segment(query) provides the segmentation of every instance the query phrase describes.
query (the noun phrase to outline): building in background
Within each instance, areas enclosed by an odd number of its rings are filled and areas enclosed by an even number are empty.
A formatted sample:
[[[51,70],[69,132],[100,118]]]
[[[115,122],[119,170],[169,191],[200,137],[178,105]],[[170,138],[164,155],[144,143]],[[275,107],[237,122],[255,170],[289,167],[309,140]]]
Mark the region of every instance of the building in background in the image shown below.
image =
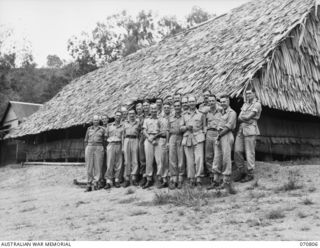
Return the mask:
[[[241,95],[249,87],[254,89],[263,107],[262,116],[258,123],[261,135],[257,141],[257,155],[259,159],[274,158],[281,159],[304,156],[320,156],[320,12],[319,3],[314,0],[255,0],[236,8],[226,14],[214,18],[200,25],[166,38],[157,44],[115,61],[101,68],[76,79],[66,86],[14,132],[7,135],[7,139],[14,138],[26,141],[30,146],[28,157],[33,160],[83,159],[84,155],[83,139],[85,131],[94,114],[107,114],[111,117],[120,104],[132,104],[145,98],[150,99],[167,96],[178,92],[183,95],[193,94],[201,97],[203,89],[208,89],[217,95],[228,94],[232,97],[231,106],[239,113],[243,100]]]
[[[28,103],[24,102],[10,101],[9,102],[3,116],[2,116],[0,124],[0,164],[14,163],[15,162],[25,160],[26,156],[25,146],[23,141],[19,140],[8,139],[4,140],[3,139],[5,135],[9,135],[16,131],[20,124],[24,122],[26,118],[38,110],[43,104]]]

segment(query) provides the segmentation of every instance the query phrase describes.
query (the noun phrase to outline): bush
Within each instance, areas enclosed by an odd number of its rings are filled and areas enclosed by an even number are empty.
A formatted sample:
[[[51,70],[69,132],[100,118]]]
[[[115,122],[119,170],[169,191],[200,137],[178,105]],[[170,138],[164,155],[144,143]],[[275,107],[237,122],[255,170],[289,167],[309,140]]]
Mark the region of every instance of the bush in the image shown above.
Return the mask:
[[[153,204],[156,205],[173,204],[177,206],[181,206],[196,207],[203,206],[208,204],[208,199],[212,198],[217,197],[214,192],[209,192],[202,190],[192,189],[188,187],[183,187],[183,189],[181,190],[176,191],[172,194],[171,194],[167,192],[162,192],[156,193],[153,199]]]
[[[275,209],[273,210],[272,210],[268,213],[267,213],[266,217],[269,219],[280,219],[285,217],[285,215],[281,209]]]

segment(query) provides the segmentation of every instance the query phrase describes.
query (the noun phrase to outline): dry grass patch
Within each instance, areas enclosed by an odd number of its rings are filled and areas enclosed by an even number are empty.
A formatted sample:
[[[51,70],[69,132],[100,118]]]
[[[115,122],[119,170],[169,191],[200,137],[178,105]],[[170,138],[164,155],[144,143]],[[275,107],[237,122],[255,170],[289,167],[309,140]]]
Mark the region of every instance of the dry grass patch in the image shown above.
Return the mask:
[[[290,170],[289,173],[287,181],[281,186],[276,189],[275,192],[279,192],[283,191],[285,192],[299,189],[303,188],[303,186],[300,181],[300,174],[299,170]]]
[[[141,210],[137,210],[133,211],[130,215],[131,216],[135,216],[144,215],[148,213],[147,211]]]
[[[135,192],[135,190],[131,188],[130,188],[124,193],[127,195],[134,194]]]
[[[274,209],[267,213],[266,216],[267,219],[271,219],[272,220],[277,219],[281,219],[285,217],[285,215],[282,209],[278,208],[279,209]]]
[[[306,218],[308,215],[300,211],[298,213],[298,217],[301,218]]]
[[[307,198],[303,199],[302,203],[305,205],[311,205],[315,203],[310,199],[306,197]]]
[[[135,197],[132,197],[118,201],[119,204],[129,204],[137,200],[137,198]]]
[[[178,190],[171,194],[167,192],[159,192],[155,193],[153,200],[153,204],[155,205],[159,205],[172,204],[178,206],[183,206],[194,207],[194,211],[199,211],[199,207],[203,206],[208,204],[209,199],[212,199],[218,196],[215,192],[210,192],[202,190],[192,189],[188,187],[184,187],[182,190]]]

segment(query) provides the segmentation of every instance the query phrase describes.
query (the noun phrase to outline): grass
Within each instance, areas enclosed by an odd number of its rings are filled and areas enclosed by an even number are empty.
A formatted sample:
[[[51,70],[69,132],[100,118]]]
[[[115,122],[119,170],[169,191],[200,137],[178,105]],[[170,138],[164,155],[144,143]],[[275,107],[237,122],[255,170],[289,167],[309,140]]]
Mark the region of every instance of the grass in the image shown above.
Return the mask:
[[[303,186],[300,182],[300,174],[299,170],[290,170],[289,172],[288,179],[284,184],[276,189],[276,192],[285,191],[285,192],[299,189],[303,188]]]
[[[130,188],[124,193],[127,195],[134,194],[135,192],[135,190]]]
[[[311,205],[315,203],[310,199],[306,197],[302,202],[304,205]]]
[[[266,218],[269,219],[273,220],[276,219],[280,219],[285,217],[285,213],[284,215],[283,210],[279,209],[275,209],[271,210],[271,211],[267,213]]]
[[[153,200],[153,205],[158,205],[173,204],[176,206],[184,206],[193,207],[196,212],[200,207],[208,204],[208,200],[218,196],[213,192],[209,192],[202,190],[192,189],[187,187],[183,187],[183,189],[178,191],[176,191],[172,194],[171,194],[167,192],[159,192],[155,193]]]
[[[135,201],[136,201],[136,197],[132,197],[118,201],[119,204],[129,204]]]
[[[300,211],[299,213],[298,211],[298,217],[301,218],[306,218],[308,215]]]
[[[144,215],[148,213],[147,211],[140,210],[136,210],[134,211],[129,215],[131,216],[135,216]]]

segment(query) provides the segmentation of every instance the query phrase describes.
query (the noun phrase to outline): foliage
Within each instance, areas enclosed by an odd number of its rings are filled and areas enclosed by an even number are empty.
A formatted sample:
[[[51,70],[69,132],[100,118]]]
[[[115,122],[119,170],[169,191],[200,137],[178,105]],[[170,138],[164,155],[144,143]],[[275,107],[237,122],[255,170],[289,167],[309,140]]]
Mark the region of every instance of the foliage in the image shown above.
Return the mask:
[[[179,22],[175,16],[165,16],[160,18],[151,11],[140,11],[136,17],[129,16],[126,11],[106,17],[105,22],[98,22],[95,27],[90,33],[82,32],[80,36],[74,36],[69,39],[68,44],[68,50],[71,55],[79,66],[79,69],[83,74],[95,69],[120,58],[131,54],[142,48],[152,45],[164,38],[168,36],[176,34],[184,29],[195,25],[207,20],[213,16],[207,12],[198,7],[194,7],[184,22]]]
[[[50,68],[60,68],[63,64],[62,60],[56,55],[48,55],[47,58],[47,66]]]

